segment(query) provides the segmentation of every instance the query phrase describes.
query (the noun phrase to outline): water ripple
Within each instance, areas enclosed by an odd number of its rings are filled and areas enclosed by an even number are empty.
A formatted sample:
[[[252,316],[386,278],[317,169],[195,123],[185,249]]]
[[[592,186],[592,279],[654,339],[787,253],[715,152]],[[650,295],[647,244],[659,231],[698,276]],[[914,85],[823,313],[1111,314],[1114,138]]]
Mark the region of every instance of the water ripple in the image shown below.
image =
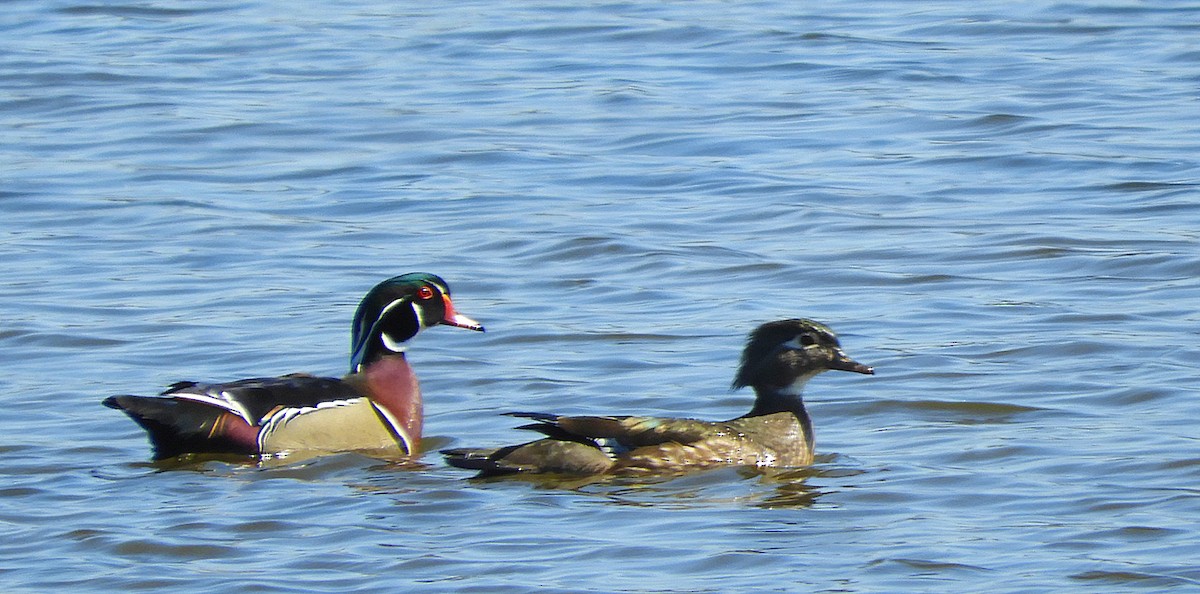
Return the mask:
[[[1198,240],[1195,87],[1197,8],[1120,2],[1099,5],[831,3],[816,10],[786,3],[409,6],[360,0],[338,5],[124,3],[8,2],[0,11],[4,183],[0,195],[0,354],[6,363],[0,498],[12,543],[0,556],[5,591],[185,590],[349,591],[402,587],[454,591],[1069,591],[1082,587],[1168,589],[1196,585],[1195,403]],[[451,281],[459,308],[489,325],[486,336],[430,329],[409,353],[425,389],[429,452],[413,464],[388,464],[353,454],[261,464],[217,457],[152,464],[143,431],[98,401],[109,393],[152,393],[173,381],[295,372],[343,373],[349,322],[360,294],[382,277],[428,269]],[[515,409],[729,418],[746,412],[752,394],[728,389],[745,335],[756,323],[786,315],[818,318],[836,327],[848,352],[879,370],[870,379],[825,373],[806,388],[819,457],[811,469],[728,469],[650,480],[471,480],[441,463],[433,448],[527,439],[496,413]]]

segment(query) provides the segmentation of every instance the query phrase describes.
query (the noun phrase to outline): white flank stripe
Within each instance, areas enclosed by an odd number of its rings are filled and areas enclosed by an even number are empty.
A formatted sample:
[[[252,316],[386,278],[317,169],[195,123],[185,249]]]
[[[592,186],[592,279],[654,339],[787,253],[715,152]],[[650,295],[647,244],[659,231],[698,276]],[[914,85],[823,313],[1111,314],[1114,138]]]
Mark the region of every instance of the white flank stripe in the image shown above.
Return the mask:
[[[309,407],[302,407],[284,408],[265,418],[258,436],[258,444],[260,452],[265,449],[265,439],[297,417],[320,410],[352,405],[362,402],[363,398],[354,398],[350,399],[328,401]]]
[[[412,441],[411,437],[404,427],[400,424],[398,420],[386,410],[371,400],[370,405],[381,415],[401,439],[406,454],[412,454]]]

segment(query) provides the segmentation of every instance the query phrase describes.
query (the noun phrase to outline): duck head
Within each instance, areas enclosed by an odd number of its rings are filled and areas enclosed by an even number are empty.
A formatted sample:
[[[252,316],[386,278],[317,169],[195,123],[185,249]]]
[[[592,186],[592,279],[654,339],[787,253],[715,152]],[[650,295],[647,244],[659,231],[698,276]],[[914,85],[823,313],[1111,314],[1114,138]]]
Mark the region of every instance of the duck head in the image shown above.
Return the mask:
[[[821,323],[806,319],[790,319],[764,323],[751,333],[743,353],[739,370],[733,383],[733,389],[750,386],[761,396],[771,394],[798,397],[805,383],[814,376],[828,370],[839,370],[865,374],[874,374],[873,369],[850,358],[842,349],[834,332]]]
[[[485,331],[480,323],[457,312],[451,300],[448,284],[438,276],[427,273],[410,273],[391,278],[376,285],[362,300],[354,316],[352,338],[351,373],[358,372],[385,355],[403,353],[408,342],[422,330],[440,324],[480,331]]]

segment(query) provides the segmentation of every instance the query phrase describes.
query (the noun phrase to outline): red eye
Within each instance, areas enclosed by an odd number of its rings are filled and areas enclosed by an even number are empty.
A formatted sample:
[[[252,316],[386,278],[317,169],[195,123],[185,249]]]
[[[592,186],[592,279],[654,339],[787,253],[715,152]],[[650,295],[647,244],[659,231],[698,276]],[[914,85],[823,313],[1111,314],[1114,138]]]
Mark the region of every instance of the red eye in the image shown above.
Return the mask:
[[[422,286],[417,290],[418,297],[424,300],[431,299],[434,295],[433,289],[428,286]]]

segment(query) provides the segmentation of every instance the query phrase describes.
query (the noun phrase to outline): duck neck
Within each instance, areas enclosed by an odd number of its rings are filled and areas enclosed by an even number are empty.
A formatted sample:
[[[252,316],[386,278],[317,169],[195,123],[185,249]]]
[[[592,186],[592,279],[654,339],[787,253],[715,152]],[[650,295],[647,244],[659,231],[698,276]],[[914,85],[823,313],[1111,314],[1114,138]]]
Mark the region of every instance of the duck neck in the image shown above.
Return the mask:
[[[756,399],[751,410],[745,417],[760,416],[782,412],[791,412],[799,417],[808,417],[800,390],[793,391],[767,387],[755,386]]]
[[[400,442],[410,455],[419,453],[420,442],[423,420],[423,402],[417,378],[402,352],[392,352],[377,359],[353,376],[355,382],[360,384],[380,411]]]
[[[800,381],[784,388],[761,386],[754,386],[756,397],[753,407],[743,418],[749,418],[770,415],[780,413],[791,413],[798,421],[802,429],[806,443],[813,444],[813,431],[811,419],[806,411],[801,392],[804,382]]]

